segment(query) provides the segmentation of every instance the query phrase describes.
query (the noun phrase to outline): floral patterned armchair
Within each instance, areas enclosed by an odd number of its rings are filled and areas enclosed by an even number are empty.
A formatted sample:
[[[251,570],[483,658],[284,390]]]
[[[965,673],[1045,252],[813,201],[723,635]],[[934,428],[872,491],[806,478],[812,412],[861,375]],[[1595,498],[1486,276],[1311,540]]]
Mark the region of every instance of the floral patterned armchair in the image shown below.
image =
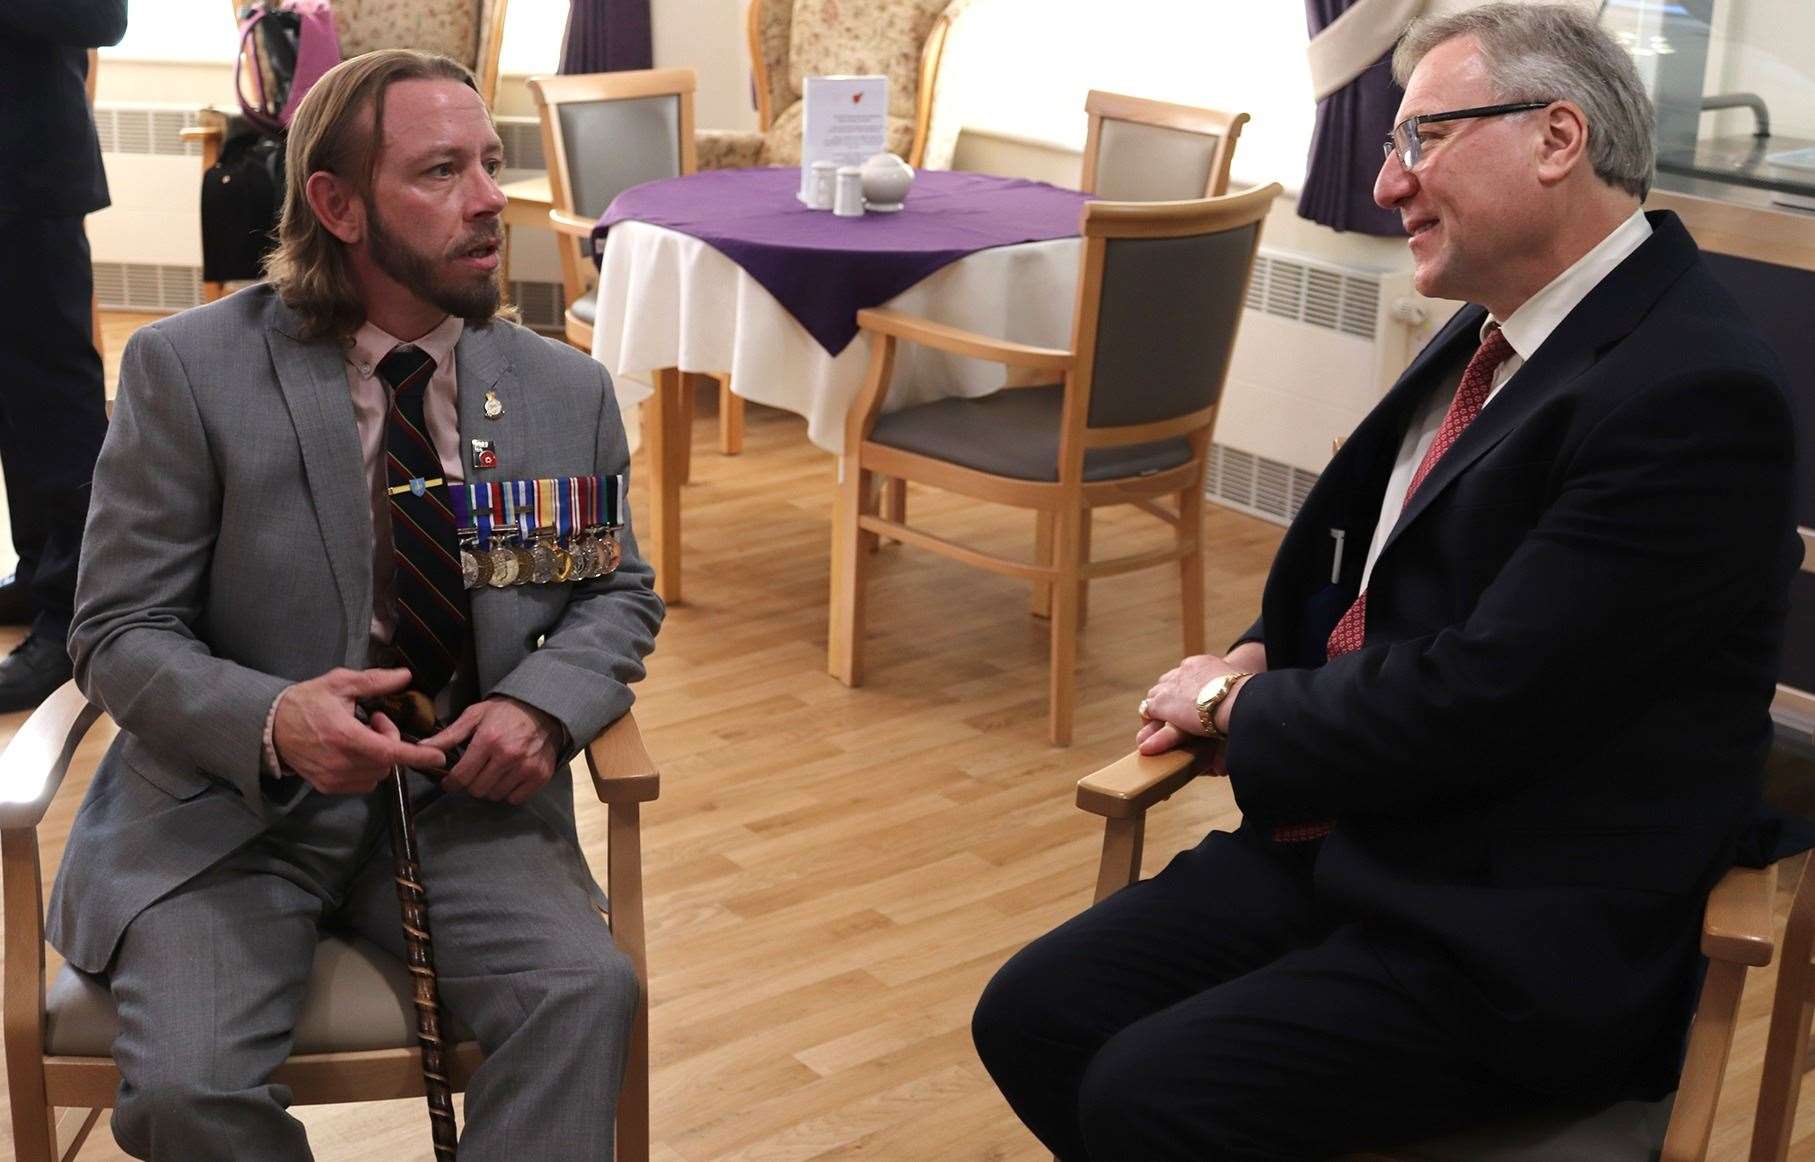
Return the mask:
[[[808,75],[879,74],[889,77],[888,148],[917,167],[946,168],[950,164],[958,126],[939,120],[934,99],[946,36],[967,0],[751,0],[748,35],[760,129],[756,131],[700,130],[695,134],[699,169],[799,164],[800,156],[803,78]]]

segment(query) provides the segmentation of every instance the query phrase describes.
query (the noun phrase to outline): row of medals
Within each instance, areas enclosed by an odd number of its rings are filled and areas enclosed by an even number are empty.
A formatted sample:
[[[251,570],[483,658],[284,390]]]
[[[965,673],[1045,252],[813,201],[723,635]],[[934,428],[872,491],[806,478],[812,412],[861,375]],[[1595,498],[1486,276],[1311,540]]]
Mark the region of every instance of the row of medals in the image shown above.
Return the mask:
[[[622,551],[613,533],[597,526],[573,536],[565,547],[549,531],[530,544],[507,545],[498,543],[488,550],[480,548],[474,538],[463,539],[460,546],[460,561],[466,589],[486,587],[503,588],[515,585],[560,583],[601,577],[617,569]]]

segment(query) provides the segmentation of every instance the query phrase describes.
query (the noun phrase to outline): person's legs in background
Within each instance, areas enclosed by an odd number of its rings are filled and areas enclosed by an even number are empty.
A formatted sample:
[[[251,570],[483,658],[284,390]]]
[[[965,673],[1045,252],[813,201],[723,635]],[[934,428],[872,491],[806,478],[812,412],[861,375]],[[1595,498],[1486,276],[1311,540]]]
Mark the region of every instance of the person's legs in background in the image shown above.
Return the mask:
[[[106,428],[102,361],[92,342],[92,273],[83,217],[0,214],[0,446],[15,550],[21,558],[10,593],[27,586],[30,635],[0,666],[0,713],[32,708],[71,675],[66,644],[93,468]],[[0,591],[0,620],[27,612],[16,598]]]

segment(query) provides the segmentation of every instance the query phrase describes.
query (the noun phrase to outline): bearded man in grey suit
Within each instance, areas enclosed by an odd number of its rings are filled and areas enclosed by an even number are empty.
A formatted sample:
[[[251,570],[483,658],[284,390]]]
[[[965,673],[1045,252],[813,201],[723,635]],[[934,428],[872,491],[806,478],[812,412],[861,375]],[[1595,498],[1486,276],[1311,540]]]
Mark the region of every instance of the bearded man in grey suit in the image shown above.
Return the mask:
[[[379,784],[393,764],[434,769],[465,748],[441,783],[410,774],[445,1006],[474,1033],[487,1055],[467,1093],[463,1160],[610,1158],[614,1109],[638,990],[634,972],[593,907],[598,895],[577,843],[566,759],[627,708],[663,612],[627,530],[617,571],[588,581],[473,590],[440,675],[412,660],[408,514],[392,522],[397,420],[407,390],[418,393],[417,418],[449,483],[617,475],[628,453],[607,375],[587,357],[499,318],[500,142],[468,72],[448,59],[394,50],[346,61],[312,88],[291,126],[287,198],[269,282],[139,330],[124,352],[117,408],[97,471],[71,642],[77,682],[121,727],[75,822],[51,906],[50,938],[75,967],[104,977],[119,1007],[117,1140],[138,1158],[306,1160],[310,1147],[271,1071],[287,1054],[320,927],[338,925],[402,953]],[[415,743],[360,704],[412,688],[433,698],[446,726]],[[388,648],[400,649],[411,668],[366,668]]]

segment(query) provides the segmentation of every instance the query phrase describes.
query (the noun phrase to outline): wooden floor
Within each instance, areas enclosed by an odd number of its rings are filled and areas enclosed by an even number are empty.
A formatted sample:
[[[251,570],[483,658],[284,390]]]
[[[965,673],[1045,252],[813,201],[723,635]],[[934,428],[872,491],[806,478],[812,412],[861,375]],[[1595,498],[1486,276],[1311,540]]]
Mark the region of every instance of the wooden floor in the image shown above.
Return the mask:
[[[1073,781],[1128,748],[1138,694],[1179,655],[1177,577],[1164,570],[1096,584],[1079,654],[1078,744],[1064,751],[1045,745],[1046,638],[1017,583],[897,546],[883,548],[875,572],[867,686],[849,691],[824,674],[831,459],[806,443],[802,420],[752,406],[745,454],[728,459],[713,452],[710,400],[700,400],[693,484],[685,491],[689,604],[671,611],[636,709],[664,775],[663,797],[646,812],[656,1156],[662,1162],[846,1158],[996,1160],[1045,1158],[998,1097],[971,1051],[966,1024],[976,996],[994,969],[1021,944],[1087,905],[1098,833],[1072,805]],[[1280,529],[1212,507],[1209,522],[1209,641],[1224,642],[1248,623]],[[321,1160],[427,1161],[433,1156],[419,1102],[302,1110]],[[1743,1158],[1756,1090],[1771,972],[1754,972],[1718,1123],[1714,1158]],[[1226,782],[1200,781],[1154,816],[1147,868],[1235,816]],[[938,531],[1008,552],[1031,544],[1032,519],[914,493],[913,508]],[[1127,509],[1098,519],[1097,552],[1107,557],[1159,539],[1159,526]],[[95,751],[90,751],[44,827],[46,865],[54,866]],[[596,866],[603,866],[604,814],[581,806],[580,831]],[[1797,1157],[1815,1158],[1815,1096],[1804,1100]],[[112,318],[108,346],[116,350],[132,320]],[[108,1143],[92,1143],[83,1158],[124,1158]]]

